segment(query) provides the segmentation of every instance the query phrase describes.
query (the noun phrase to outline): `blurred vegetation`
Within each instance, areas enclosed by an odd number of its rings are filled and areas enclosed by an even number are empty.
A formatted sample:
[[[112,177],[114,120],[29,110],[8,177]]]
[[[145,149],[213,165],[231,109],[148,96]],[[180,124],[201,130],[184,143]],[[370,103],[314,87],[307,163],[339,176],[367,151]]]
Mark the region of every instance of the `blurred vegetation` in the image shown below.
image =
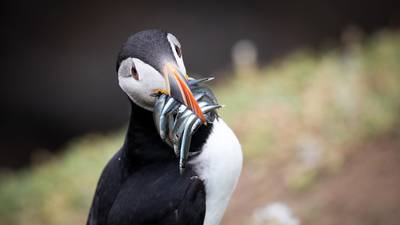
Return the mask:
[[[0,224],[56,224],[60,225],[65,224],[85,224],[89,206],[92,199],[95,186],[102,169],[107,161],[121,145],[123,140],[122,135],[119,133],[115,135],[103,136],[91,135],[71,142],[65,149],[63,154],[52,159],[42,165],[35,166],[33,169],[21,171],[16,174],[4,174],[1,180],[0,189]]]
[[[348,146],[356,145],[370,138],[391,133],[398,127],[400,111],[400,33],[385,31],[362,41],[357,38],[349,38],[340,49],[330,50],[319,53],[303,50],[276,61],[263,68],[253,69],[251,73],[236,73],[234,79],[226,79],[224,85],[213,87],[221,103],[228,106],[220,111],[222,116],[236,132],[243,146],[247,164],[264,165],[283,161],[287,166],[285,176],[288,186],[296,190],[304,190],[311,186],[321,172],[334,172],[340,170],[343,160],[350,154]],[[73,141],[65,147],[63,153],[33,167],[19,172],[4,172],[0,178],[0,224],[19,225],[19,224],[42,225],[85,224],[86,218],[98,177],[106,162],[121,145],[123,140],[123,133],[118,132],[108,135],[89,135]]]

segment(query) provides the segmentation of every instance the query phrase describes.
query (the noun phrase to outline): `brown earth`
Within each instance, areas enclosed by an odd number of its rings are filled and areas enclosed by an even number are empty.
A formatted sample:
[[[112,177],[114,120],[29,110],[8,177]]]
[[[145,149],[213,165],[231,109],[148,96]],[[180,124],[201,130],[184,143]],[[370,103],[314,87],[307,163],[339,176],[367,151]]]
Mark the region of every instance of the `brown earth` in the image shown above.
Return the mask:
[[[287,203],[289,207],[293,209],[295,216],[299,218],[302,224],[319,225],[377,225],[381,224],[390,225],[400,225],[400,139],[395,137],[386,137],[370,141],[354,148],[339,172],[319,176],[312,186],[302,191],[290,189],[286,183],[283,175],[286,168],[278,165],[265,167],[245,165],[236,191],[223,220],[223,225],[251,224],[253,212],[257,208],[276,201]]]

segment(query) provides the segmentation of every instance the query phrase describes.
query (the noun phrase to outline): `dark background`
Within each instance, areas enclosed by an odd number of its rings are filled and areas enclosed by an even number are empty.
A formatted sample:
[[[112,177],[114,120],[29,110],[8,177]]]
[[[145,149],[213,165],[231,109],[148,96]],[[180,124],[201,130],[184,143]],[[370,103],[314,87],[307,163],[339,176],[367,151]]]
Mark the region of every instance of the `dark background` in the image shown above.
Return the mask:
[[[118,86],[115,70],[116,55],[121,44],[130,34],[147,28],[161,28],[175,34],[183,45],[185,62],[189,73],[211,74],[229,68],[231,47],[239,39],[250,39],[257,45],[261,62],[265,64],[274,57],[280,57],[295,49],[303,47],[320,48],[329,43],[334,45],[340,41],[340,35],[348,26],[356,26],[367,34],[383,28],[397,28],[400,23],[400,9],[398,1],[363,1],[359,0],[319,1],[231,1],[227,2],[207,1],[145,1],[107,2],[95,1],[77,2],[64,0],[58,1],[47,1],[9,1],[1,5],[1,35],[2,39],[0,89],[1,112],[0,123],[0,167],[17,168],[28,164],[33,151],[42,148],[54,151],[71,138],[84,133],[93,132],[103,132],[119,128],[127,122],[129,111],[128,102]]]

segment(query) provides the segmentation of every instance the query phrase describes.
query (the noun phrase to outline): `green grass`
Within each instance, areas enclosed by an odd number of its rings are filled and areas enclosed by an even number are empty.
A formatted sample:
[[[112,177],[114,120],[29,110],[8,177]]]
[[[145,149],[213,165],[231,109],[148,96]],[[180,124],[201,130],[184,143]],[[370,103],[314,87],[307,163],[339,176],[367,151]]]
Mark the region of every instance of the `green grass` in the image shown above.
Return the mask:
[[[348,154],[348,146],[364,142],[370,138],[387,134],[398,128],[400,109],[400,33],[386,31],[375,35],[364,41],[352,43],[339,50],[335,49],[321,53],[301,51],[288,56],[284,59],[270,64],[264,68],[252,70],[251,74],[236,74],[223,85],[213,88],[221,103],[227,105],[220,113],[236,132],[242,144],[247,163],[255,163],[261,160],[263,164],[281,163],[287,166],[285,177],[289,186],[294,189],[303,190],[311,186],[321,169],[332,171],[339,170],[342,162]],[[90,135],[77,139],[64,148],[61,154],[46,162],[15,173],[4,173],[0,179],[0,224],[19,225],[19,224],[42,225],[84,224],[98,177],[106,162],[122,143],[123,135],[119,132],[109,135]]]
[[[92,135],[73,141],[66,147],[61,155],[56,157],[43,165],[39,165],[30,170],[26,170],[13,174],[5,174],[0,185],[0,224],[84,224],[97,180],[103,167],[106,162],[121,145],[122,141],[121,134],[106,136],[96,136]]]

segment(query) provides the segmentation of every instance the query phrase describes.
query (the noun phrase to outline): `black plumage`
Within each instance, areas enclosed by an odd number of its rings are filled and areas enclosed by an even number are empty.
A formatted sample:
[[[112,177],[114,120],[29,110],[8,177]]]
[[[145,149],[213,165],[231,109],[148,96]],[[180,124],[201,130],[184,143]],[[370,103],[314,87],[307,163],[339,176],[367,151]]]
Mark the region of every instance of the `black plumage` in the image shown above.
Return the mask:
[[[183,174],[179,174],[178,160],[172,148],[161,140],[154,123],[152,112],[142,108],[129,99],[132,106],[130,121],[124,144],[120,150],[113,156],[104,169],[97,186],[87,222],[88,225],[202,225],[204,220],[206,207],[205,202],[205,188],[203,182],[196,174],[193,168],[188,164]],[[167,39],[167,33],[159,30],[150,30],[144,32],[140,32],[130,37],[122,47],[117,60],[117,71],[121,62],[129,57],[137,58],[161,71],[161,59],[175,60],[170,45]],[[199,152],[213,129],[213,124],[206,126],[201,126],[192,137],[190,152]]]
[[[132,106],[131,118],[125,142],[123,146],[108,163],[104,170],[98,183],[87,223],[89,225],[143,225],[147,224],[155,225],[159,224],[166,225],[202,225],[205,213],[205,191],[203,183],[189,164],[184,173],[180,174],[177,166],[178,161],[171,148],[160,139],[153,123],[152,113],[138,106],[131,102]],[[191,151],[198,151],[204,143],[213,126],[202,126],[193,137]]]
[[[127,41],[123,44],[120,52],[117,59],[116,70],[118,71],[121,61],[129,57],[137,58],[150,65],[154,68],[160,72],[162,72],[162,61],[176,62],[175,58],[173,57],[173,53],[167,38],[167,33],[161,30],[153,29],[139,32],[129,37]],[[148,47],[151,46],[151,48]]]

